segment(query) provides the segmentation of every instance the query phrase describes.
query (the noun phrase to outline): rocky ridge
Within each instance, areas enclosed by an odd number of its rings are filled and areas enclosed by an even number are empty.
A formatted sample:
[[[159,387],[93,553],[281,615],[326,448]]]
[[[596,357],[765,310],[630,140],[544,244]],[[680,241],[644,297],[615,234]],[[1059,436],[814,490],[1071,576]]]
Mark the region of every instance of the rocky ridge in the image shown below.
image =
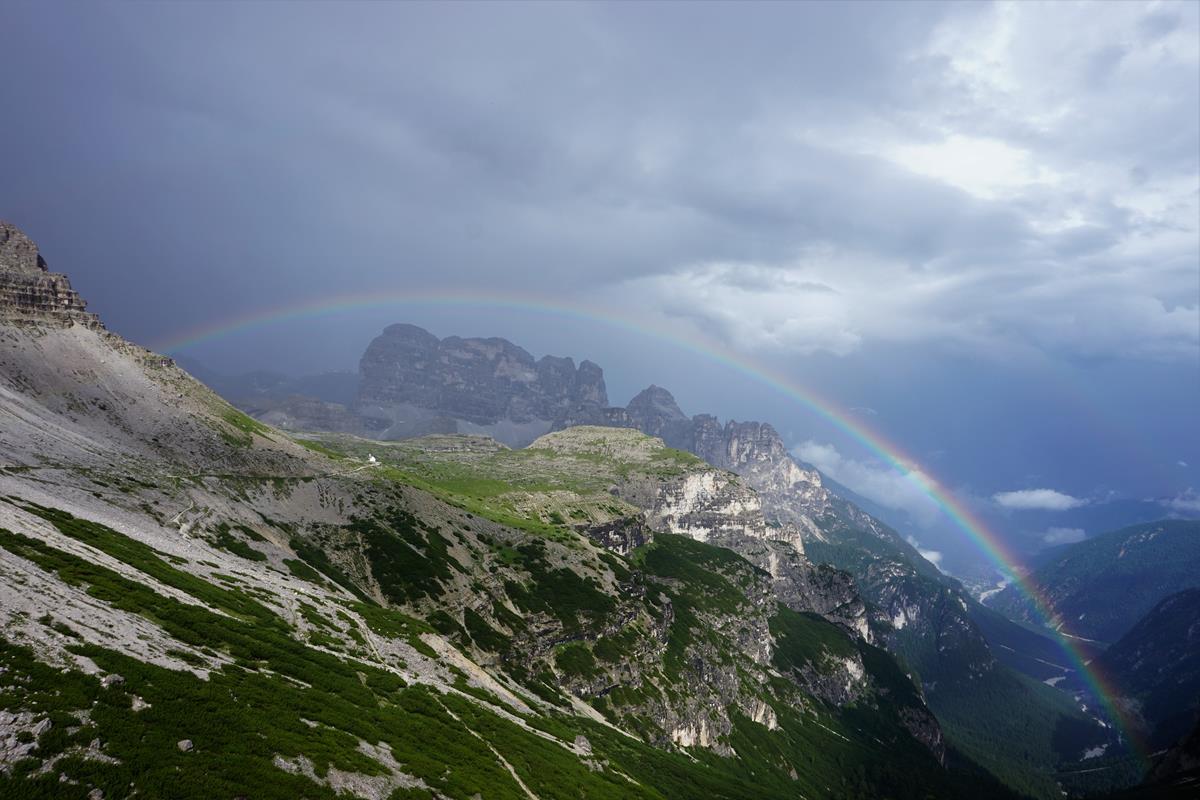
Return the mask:
[[[8,222],[0,221],[0,312],[8,322],[41,322],[66,326],[75,323],[94,328],[102,328],[99,318],[86,311],[86,304],[72,288],[66,275],[50,272],[36,245],[24,233]]]
[[[601,368],[587,360],[576,366],[572,359],[547,356],[535,360],[528,352],[503,339],[439,338],[413,325],[399,324],[390,326],[371,342],[360,361],[360,383],[355,408],[366,431],[376,438],[395,439],[431,433],[485,433],[507,443],[522,445],[550,429],[553,420],[573,408],[601,407],[608,402]]]

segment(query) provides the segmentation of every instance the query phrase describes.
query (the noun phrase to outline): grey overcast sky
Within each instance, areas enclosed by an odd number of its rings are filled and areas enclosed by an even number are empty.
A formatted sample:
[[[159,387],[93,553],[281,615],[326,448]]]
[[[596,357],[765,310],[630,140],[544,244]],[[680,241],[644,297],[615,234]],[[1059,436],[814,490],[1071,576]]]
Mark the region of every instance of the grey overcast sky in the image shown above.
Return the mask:
[[[1084,535],[1144,513],[1200,513],[1200,3],[717,3],[79,3],[7,1],[0,22],[0,146],[5,157],[0,216],[25,228],[116,330],[152,347],[225,319],[338,295],[463,288],[615,310],[685,339],[704,336],[815,388],[895,441],[1024,549]],[[904,480],[785,396],[674,346],[594,322],[525,310],[402,305],[262,325],[183,350],[219,371],[353,369],[366,342],[386,323],[407,319],[443,335],[503,335],[539,353],[589,357],[604,365],[615,403],[652,381],[674,389],[686,411],[772,420],[803,456],[876,503],[926,547],[956,554],[954,535]]]

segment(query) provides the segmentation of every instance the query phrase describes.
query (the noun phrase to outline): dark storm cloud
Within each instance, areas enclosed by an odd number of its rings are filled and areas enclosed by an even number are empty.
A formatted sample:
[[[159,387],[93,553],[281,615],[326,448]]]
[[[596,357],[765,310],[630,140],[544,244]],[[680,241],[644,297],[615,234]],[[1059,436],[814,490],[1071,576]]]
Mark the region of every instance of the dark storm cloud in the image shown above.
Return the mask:
[[[3,12],[0,216],[24,226],[116,329],[149,344],[208,321],[330,294],[444,287],[524,292],[615,308],[686,336],[701,332],[752,355],[774,359],[808,381],[860,387],[859,375],[891,375],[883,389],[869,381],[843,400],[880,409],[880,422],[899,418],[930,453],[963,446],[940,438],[946,417],[1005,448],[1027,436],[1029,448],[982,478],[968,455],[946,456],[947,468],[977,476],[982,497],[1011,487],[1041,445],[1039,389],[1015,389],[1011,420],[999,427],[962,383],[993,384],[1115,360],[1093,393],[1123,399],[1114,413],[1148,440],[1171,442],[1182,429],[1182,454],[1194,462],[1196,393],[1200,106],[1197,5],[1001,3],[585,4],[9,3]],[[237,362],[305,368],[351,367],[366,338],[406,309],[259,329],[218,352]],[[615,376],[639,358],[589,332],[547,334],[541,320],[507,320],[485,311],[452,318],[439,333],[506,333],[535,350],[600,358]],[[705,409],[715,390],[691,364],[676,371]],[[1106,469],[1107,481],[1130,471],[1092,456],[1082,471]],[[638,372],[655,381],[670,366],[658,362]],[[1149,380],[1135,404],[1123,386]],[[862,483],[890,496],[866,468]],[[923,401],[904,406],[918,383]]]
[[[1113,250],[1137,227],[1163,223],[1163,213],[1133,217],[1110,199],[1121,187],[1071,186],[1061,154],[1067,146],[1100,157],[1130,142],[1123,117],[1067,135],[1037,119],[1056,98],[1022,90],[1026,37],[1011,37],[990,63],[969,61],[1015,19],[1006,7],[898,4],[694,5],[377,5],[16,5],[13,44],[2,57],[29,78],[10,89],[20,122],[5,129],[6,151],[28,154],[6,200],[6,213],[39,220],[62,202],[106,245],[141,236],[141,256],[120,265],[130,285],[98,285],[99,300],[120,314],[118,300],[179,281],[205,315],[222,285],[247,298],[454,283],[569,292],[688,272],[712,263],[767,266],[790,285],[820,284],[847,295],[854,287],[822,276],[789,276],[791,262],[814,247],[883,264],[893,292],[908,292],[907,270],[979,275],[977,296],[958,283],[952,299],[969,314],[990,303],[998,281],[1018,271],[1022,285],[1072,259]],[[1067,59],[1078,67],[1065,88],[1101,110],[1135,95],[1118,75],[1140,43],[1109,41],[1104,27]],[[1048,188],[1034,172],[992,192],[995,174],[961,180],[926,166],[957,135],[969,161],[986,161],[996,148],[1060,180]],[[1139,175],[1156,176],[1194,163],[1195,126],[1140,148]],[[1193,22],[1140,15],[1139,25],[1156,48]],[[1150,295],[1180,301],[1178,286],[1156,274]],[[1060,230],[1037,230],[1035,223],[1075,214]],[[142,309],[143,330],[169,323]],[[851,324],[857,340],[888,334]],[[1151,108],[1150,119],[1176,118],[1177,110]]]

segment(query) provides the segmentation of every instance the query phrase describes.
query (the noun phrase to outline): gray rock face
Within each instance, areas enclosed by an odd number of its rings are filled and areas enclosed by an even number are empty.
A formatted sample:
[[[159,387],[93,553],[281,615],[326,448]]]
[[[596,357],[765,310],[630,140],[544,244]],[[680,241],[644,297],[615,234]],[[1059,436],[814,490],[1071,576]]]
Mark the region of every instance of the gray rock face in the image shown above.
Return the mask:
[[[764,536],[727,536],[715,543],[731,548],[773,577],[776,596],[794,610],[813,610],[871,641],[877,641],[896,652],[912,652],[915,646],[923,656],[919,665],[923,675],[977,675],[993,667],[995,662],[978,628],[970,621],[962,589],[945,582],[899,535],[825,487],[818,471],[793,459],[775,428],[762,422],[719,421],[714,415],[702,414],[687,418],[668,391],[653,385],[634,398],[627,408],[587,409],[584,413],[590,424],[635,428],[663,439],[668,446],[691,452],[714,466],[738,474],[761,502],[761,514],[770,531]],[[838,563],[836,554],[851,548],[871,554],[869,559]],[[811,560],[826,561],[853,572],[853,581],[837,569],[821,573]],[[868,613],[859,593],[876,608]],[[575,423],[576,418],[562,418],[558,424]]]
[[[23,233],[10,223],[0,221],[0,318],[13,322],[51,322],[65,326],[76,322],[95,329],[103,327],[96,315],[86,312],[86,304],[72,288],[66,276],[50,272],[36,245]]]
[[[486,433],[508,444],[523,445],[550,429],[553,421],[575,409],[600,408],[608,402],[601,368],[587,360],[577,367],[572,359],[548,356],[535,360],[527,351],[503,339],[439,338],[414,325],[398,324],[390,326],[370,344],[360,362],[360,384],[356,407],[368,431],[379,438],[394,439],[429,433]]]
[[[34,275],[48,271],[47,265],[40,255],[36,244],[11,223],[0,221],[0,269]]]

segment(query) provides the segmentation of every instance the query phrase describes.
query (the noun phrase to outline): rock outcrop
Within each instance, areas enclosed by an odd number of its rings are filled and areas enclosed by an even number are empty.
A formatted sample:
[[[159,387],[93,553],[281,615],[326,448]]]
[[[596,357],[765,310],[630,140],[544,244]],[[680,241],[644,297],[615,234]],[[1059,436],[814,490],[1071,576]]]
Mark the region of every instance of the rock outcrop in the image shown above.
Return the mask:
[[[35,243],[11,223],[0,221],[0,316],[11,322],[51,322],[66,326],[76,323],[95,328],[103,327],[97,316],[86,311],[86,303],[72,288],[66,275],[50,272]]]
[[[548,356],[535,360],[528,352],[506,340],[450,337],[442,340],[415,325],[399,324],[390,326],[369,345],[360,362],[360,384],[356,407],[369,434],[382,439],[397,439],[433,433],[485,433],[509,445],[522,446],[550,430],[554,420],[576,409],[601,408],[608,402],[601,368],[586,360],[577,367],[572,359]]]
[[[943,676],[976,676],[993,668],[996,663],[980,631],[970,618],[967,595],[958,584],[943,576],[897,533],[828,489],[817,470],[796,460],[770,423],[722,421],[708,413],[687,417],[668,390],[652,385],[637,395],[625,408],[589,408],[559,420],[558,425],[581,423],[635,428],[663,439],[666,445],[692,453],[715,467],[735,473],[756,495],[770,533],[761,537],[744,536],[715,543],[734,550],[773,577],[777,597],[791,608],[816,610],[821,615],[909,657],[931,684]],[[813,570],[812,562],[825,562],[841,569],[823,573]],[[877,609],[871,616],[864,611],[859,593]]]

